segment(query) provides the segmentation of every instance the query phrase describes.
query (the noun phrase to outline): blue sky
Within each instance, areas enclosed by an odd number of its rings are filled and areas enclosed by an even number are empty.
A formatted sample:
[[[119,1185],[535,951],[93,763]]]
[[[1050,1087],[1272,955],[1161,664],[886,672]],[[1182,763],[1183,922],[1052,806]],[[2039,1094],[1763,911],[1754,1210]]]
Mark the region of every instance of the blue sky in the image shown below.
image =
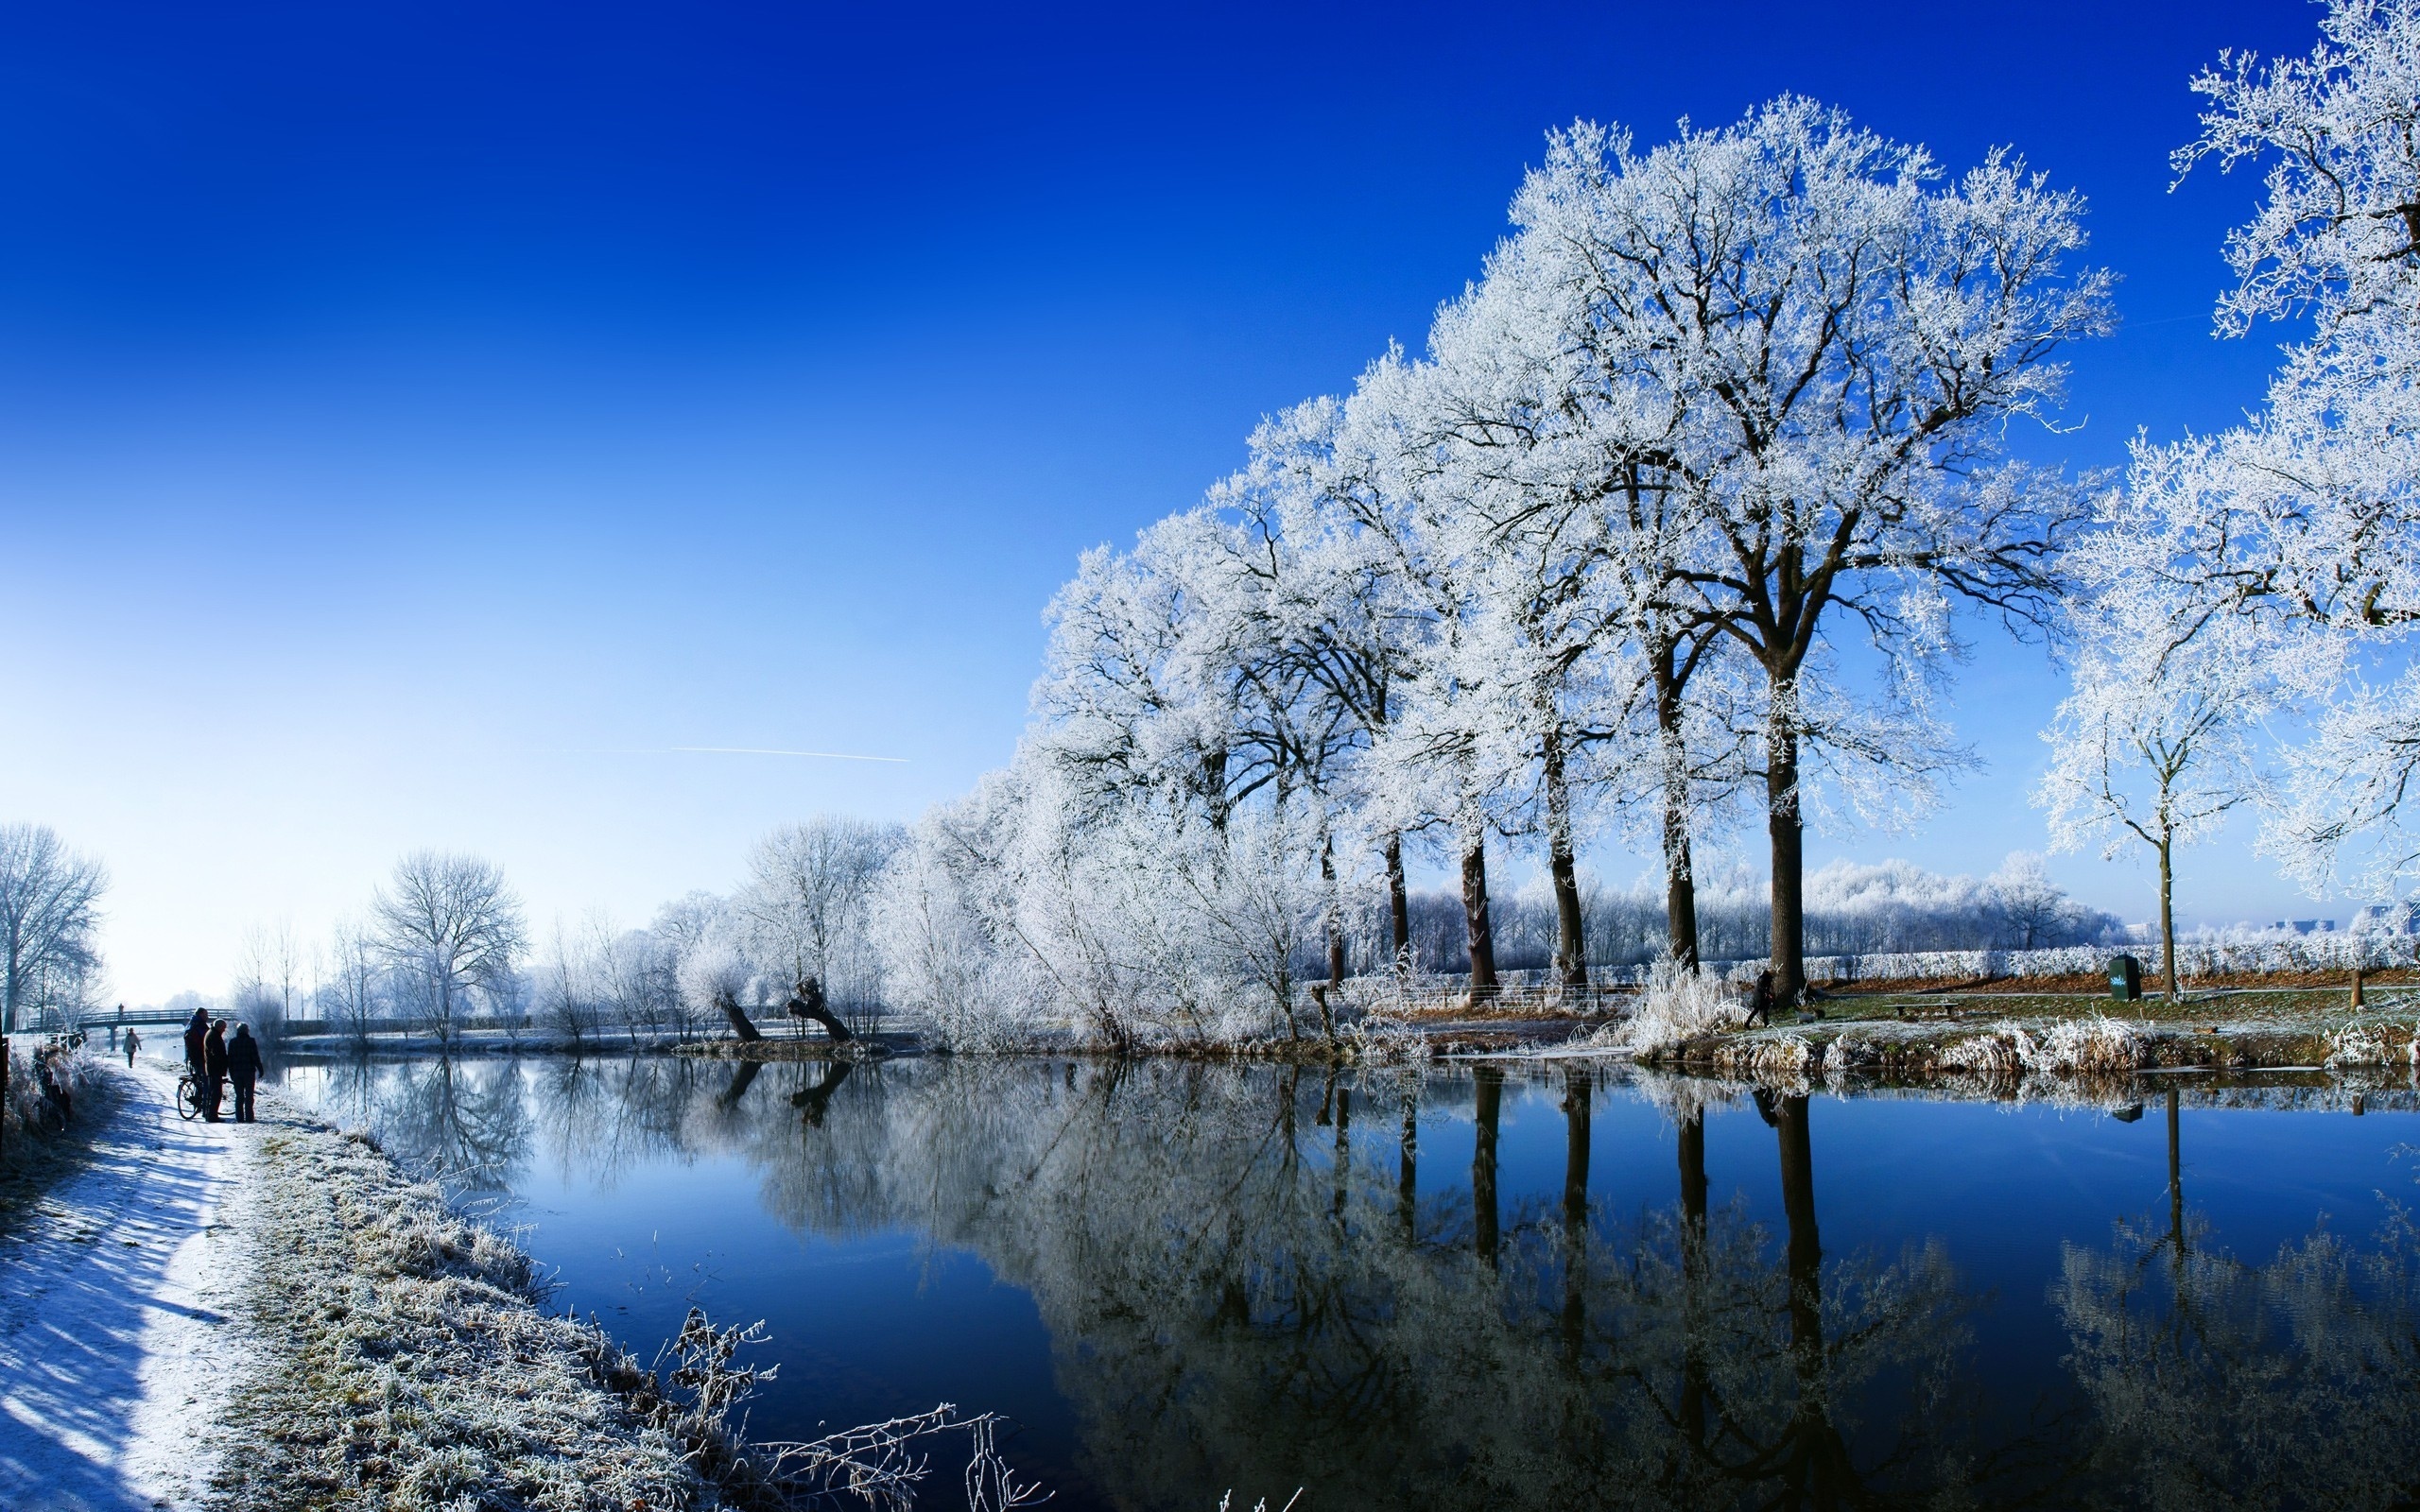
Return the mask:
[[[504,864],[541,920],[600,906],[630,922],[688,887],[727,888],[764,829],[823,809],[907,818],[1009,756],[1042,646],[1041,607],[1087,545],[1124,541],[1232,468],[1257,416],[1350,379],[1392,337],[1417,347],[1433,308],[1475,274],[1546,128],[1586,114],[1661,137],[1681,115],[1715,124],[1785,90],[1813,94],[1961,168],[2002,142],[2091,198],[2095,258],[2122,273],[2123,334],[2075,352],[2073,434],[2028,438],[2031,454],[2107,466],[2132,433],[2223,425],[2256,401],[2282,332],[2221,344],[2207,331],[2224,230],[2249,212],[2256,182],[2201,175],[2171,195],[2165,155],[2195,131],[2187,77],[2224,46],[2306,50],[2316,7],[1387,7],[822,9],[684,6],[16,6],[0,14],[0,816],[44,820],[112,865],[115,980],[130,1001],[223,983],[245,928],[284,915],[315,933],[417,845],[472,848]],[[2025,799],[2058,683],[2036,651],[1984,639],[1956,705],[1961,731],[1990,763],[1922,830],[1814,848],[1979,872],[2045,835]],[[2185,862],[2181,908],[2192,919],[2311,914],[2238,836]],[[2079,893],[2136,919],[2150,911],[2145,873],[2083,857],[2055,864]],[[894,765],[668,753],[669,746],[802,747],[905,757]]]

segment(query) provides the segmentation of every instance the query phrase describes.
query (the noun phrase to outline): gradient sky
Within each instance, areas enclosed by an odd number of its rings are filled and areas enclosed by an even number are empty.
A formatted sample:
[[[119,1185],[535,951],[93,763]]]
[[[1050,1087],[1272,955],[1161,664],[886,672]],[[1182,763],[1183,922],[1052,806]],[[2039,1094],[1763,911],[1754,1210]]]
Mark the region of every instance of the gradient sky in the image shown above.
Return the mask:
[[[2090,198],[2095,259],[2122,273],[2123,333],[2075,352],[2073,433],[2026,439],[2029,454],[2103,467],[2134,432],[2225,425],[2256,401],[2282,331],[2225,344],[2208,335],[2223,232],[2249,213],[2257,182],[2201,174],[2171,195],[2166,153],[2196,130],[2187,77],[2226,46],[2307,50],[2316,6],[1678,7],[756,8],[683,5],[14,6],[0,15],[0,818],[43,820],[110,865],[112,981],[130,1002],[223,987],[246,929],[282,917],[316,935],[412,847],[474,849],[504,865],[540,923],[597,906],[631,923],[686,888],[729,888],[757,834],[821,809],[907,819],[1010,756],[1044,639],[1039,610],[1085,546],[1127,540],[1235,466],[1259,415],[1350,380],[1392,337],[1417,348],[1432,310],[1477,272],[1546,128],[1586,114],[1661,138],[1683,114],[1714,125],[1781,91],[1807,92],[1962,168],[2001,142]],[[2060,683],[2037,650],[1985,638],[1960,685],[1958,726],[1989,763],[1915,833],[1823,840],[1810,850],[1982,872],[2047,837],[2026,799]],[[2180,910],[2190,920],[2343,911],[2298,901],[2238,834],[2185,860]],[[2148,874],[2086,856],[2053,863],[2079,894],[2133,919],[2151,912]],[[888,764],[669,752],[673,746],[796,747],[906,758]]]

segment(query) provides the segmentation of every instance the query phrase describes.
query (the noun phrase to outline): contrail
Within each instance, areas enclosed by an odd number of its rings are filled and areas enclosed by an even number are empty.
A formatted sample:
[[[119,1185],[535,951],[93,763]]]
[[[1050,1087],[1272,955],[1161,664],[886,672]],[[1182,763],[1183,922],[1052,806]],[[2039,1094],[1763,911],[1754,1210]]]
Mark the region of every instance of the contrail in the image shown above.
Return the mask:
[[[900,764],[908,764],[908,759],[875,755],[801,750],[744,747],[669,747],[674,752],[692,753],[750,754]]]

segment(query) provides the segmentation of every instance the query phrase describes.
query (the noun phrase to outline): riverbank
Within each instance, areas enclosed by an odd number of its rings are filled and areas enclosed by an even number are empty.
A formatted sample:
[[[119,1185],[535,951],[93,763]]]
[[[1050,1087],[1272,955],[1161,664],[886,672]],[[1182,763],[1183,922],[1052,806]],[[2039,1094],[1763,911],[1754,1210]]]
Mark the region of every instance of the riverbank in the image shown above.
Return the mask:
[[[1945,1075],[2117,1075],[2145,1072],[2287,1070],[2342,1072],[2420,1066],[2420,1037],[2411,1006],[2402,1004],[2355,1013],[2340,1003],[2297,1002],[2279,995],[2238,992],[2154,1006],[2014,997],[1997,1001],[1928,1000],[1921,1004],[1834,1000],[1821,1019],[1807,1014],[1790,1024],[1707,1033],[1647,1048],[1635,1057],[1647,1064],[1722,1074],[1785,1078],[1844,1072],[1909,1082]]]
[[[2345,985],[2285,973],[2120,1004],[2079,982],[2001,978],[1960,984],[1872,981],[1820,992],[1794,1021],[1751,1030],[1737,1026],[1742,1005],[1732,988],[1703,1005],[1697,1032],[1634,1024],[1641,994],[1594,990],[1566,1008],[1531,991],[1395,1001],[1359,993],[1340,1013],[1333,1031],[1221,1040],[1172,1038],[1117,1049],[1067,1029],[1028,1032],[980,1048],[983,1055],[1280,1062],[1338,1068],[1494,1056],[1581,1054],[1633,1057],[1652,1064],[1720,1074],[1794,1077],[1831,1070],[1909,1080],[1961,1074],[2084,1074],[2182,1068],[2242,1070],[2412,1065],[2420,993],[2403,972],[2371,975],[2364,1007],[2353,1010]],[[331,1059],[396,1054],[609,1056],[661,1054],[743,1061],[859,1060],[970,1051],[934,1040],[913,1018],[892,1018],[852,1042],[780,1031],[746,1043],[729,1036],[567,1043],[543,1035],[471,1035],[440,1041],[418,1036],[378,1036],[366,1042],[288,1041],[281,1054]]]
[[[595,1332],[544,1311],[532,1261],[509,1240],[453,1215],[435,1188],[411,1182],[367,1139],[278,1112],[258,1139],[243,1175],[240,1312],[253,1341],[242,1389],[218,1420],[228,1447],[213,1480],[210,1504],[272,1512],[339,1504],[565,1508],[684,1507],[700,1503],[701,1490],[677,1442],[604,1385],[599,1375],[618,1358]]]

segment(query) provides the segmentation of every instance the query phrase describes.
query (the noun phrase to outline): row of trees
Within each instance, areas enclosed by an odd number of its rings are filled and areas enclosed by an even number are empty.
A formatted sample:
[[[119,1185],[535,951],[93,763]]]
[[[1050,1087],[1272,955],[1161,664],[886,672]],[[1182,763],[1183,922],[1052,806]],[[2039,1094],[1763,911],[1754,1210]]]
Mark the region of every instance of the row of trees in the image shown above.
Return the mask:
[[[1381,887],[1394,957],[1414,964],[1408,847],[1460,875],[1463,954],[1475,989],[1498,980],[1490,849],[1527,851],[1553,890],[1555,979],[1577,987],[1596,958],[1577,856],[1592,837],[1616,833],[1662,855],[1666,953],[1693,967],[1703,948],[1694,857],[1709,835],[1760,816],[1770,861],[1767,951],[1785,998],[1802,990],[1808,928],[1802,842],[1810,822],[1909,819],[1965,758],[1935,713],[1966,622],[2074,644],[2075,678],[2042,788],[2056,848],[2147,846],[2157,866],[2163,950],[2174,986],[2173,852],[2248,803],[2264,810],[2262,844],[2304,885],[2390,897],[2420,863],[2405,799],[2420,767],[2420,682],[2408,642],[2420,605],[2420,0],[2334,0],[2308,59],[2227,58],[2193,81],[2208,108],[2174,166],[2264,164],[2264,201],[2225,249],[2238,281],[2219,303],[2222,335],[2269,318],[2308,319],[2254,420],[2216,437],[2136,441],[2124,479],[2073,479],[2012,455],[2010,436],[2058,408],[2068,345],[2111,328],[2110,277],[2080,265],[2083,205],[2002,151],[1953,180],[1927,156],[1797,97],[1651,148],[1588,122],[1553,134],[1480,278],[1438,313],[1424,355],[1389,352],[1344,395],[1312,400],[1262,424],[1242,471],[1121,552],[1093,551],[1057,600],[1035,721],[1013,765],[918,827],[895,922],[910,999],[1007,1016],[1069,1009],[1115,1040],[1126,1003],[1201,1023],[1246,983],[1290,1026],[1305,954],[1347,974],[1357,885]]]
[[[2079,656],[2073,691],[2049,735],[2056,756],[2041,791],[2060,847],[2143,848],[2157,867],[2169,992],[2174,993],[2173,850],[2207,837],[2238,807],[2261,811],[2261,846],[2313,892],[2344,883],[2368,899],[2392,899],[2420,862],[2408,799],[2420,768],[2420,674],[2409,653],[2420,614],[2420,5],[2411,0],[2331,0],[2319,45],[2306,58],[2227,57],[2192,82],[2206,102],[2201,136],[2173,158],[2179,177],[2203,164],[2264,166],[2263,199],[2224,249],[2238,284],[2218,301],[2218,333],[2238,337],[2265,320],[2308,320],[2306,338],[2286,346],[2260,409],[2239,426],[2174,442],[2136,438],[2124,489],[2107,493],[2070,561]]]
[[[924,1002],[1067,1003],[1117,1040],[1117,1003],[1159,1003],[1198,1020],[1237,981],[1257,982],[1290,1023],[1298,943],[1323,941],[1331,980],[1343,976],[1349,885],[1379,878],[1398,958],[1411,946],[1405,850],[1416,847],[1460,876],[1472,986],[1497,982],[1490,847],[1512,845],[1537,859],[1555,898],[1554,977],[1583,986],[1590,957],[1578,853],[1600,833],[1642,838],[1663,856],[1667,951],[1693,966],[1701,955],[1694,856],[1709,833],[1761,813],[1772,864],[1768,948],[1786,996],[1803,987],[1805,827],[1828,816],[1906,816],[1962,759],[1931,710],[1967,609],[2025,630],[2052,618],[2058,548],[2091,507],[2086,490],[2006,455],[2013,424],[2056,408],[2066,344],[2108,328],[2108,276],[2075,265],[2083,206],[2003,152],[1953,180],[1921,148],[1887,141],[1812,101],[1784,97],[1730,125],[1641,150],[1622,132],[1583,122],[1555,134],[1512,206],[1515,230],[1432,326],[1426,356],[1389,352],[1344,396],[1312,400],[1264,423],[1244,470],[1120,553],[1094,551],[1056,600],[1036,721],[1013,766],[918,827],[903,927],[925,932]]]
[[[363,1040],[379,1028],[409,1023],[446,1039],[474,1022],[517,1033],[535,1026],[579,1041],[619,1031],[652,1038],[688,1038],[724,1021],[734,1008],[750,1013],[783,1002],[810,976],[840,1013],[871,1013],[879,999],[879,970],[869,923],[876,884],[901,839],[896,828],[828,816],[776,830],[754,850],[745,883],[727,898],[697,891],[666,904],[645,928],[619,928],[599,913],[534,936],[522,903],[498,867],[475,857],[427,850],[404,857],[361,917],[340,922],[322,949],[309,949],[284,924],[253,932],[239,961],[231,1008],[249,1021],[272,1028],[309,1015],[341,1034]]]

